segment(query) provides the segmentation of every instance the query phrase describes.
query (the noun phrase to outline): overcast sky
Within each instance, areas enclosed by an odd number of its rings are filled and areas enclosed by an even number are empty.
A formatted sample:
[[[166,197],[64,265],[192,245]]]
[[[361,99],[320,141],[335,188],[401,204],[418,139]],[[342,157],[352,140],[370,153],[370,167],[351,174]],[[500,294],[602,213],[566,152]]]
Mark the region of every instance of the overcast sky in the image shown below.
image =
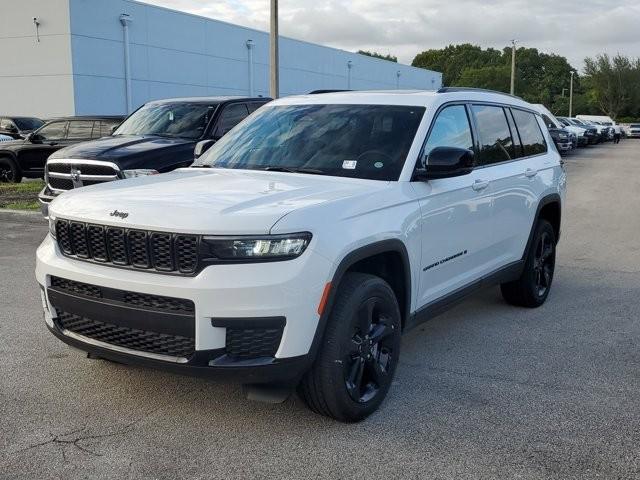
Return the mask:
[[[584,57],[603,52],[640,57],[640,0],[354,0],[348,1],[280,0],[280,35],[332,46],[351,51],[362,49],[394,54],[404,63],[410,63],[416,54],[428,48],[440,48],[452,43],[468,42],[487,47],[503,48],[515,37],[521,45],[566,56],[575,68],[582,69]],[[269,0],[145,0],[146,2],[258,29],[268,31],[269,11]]]

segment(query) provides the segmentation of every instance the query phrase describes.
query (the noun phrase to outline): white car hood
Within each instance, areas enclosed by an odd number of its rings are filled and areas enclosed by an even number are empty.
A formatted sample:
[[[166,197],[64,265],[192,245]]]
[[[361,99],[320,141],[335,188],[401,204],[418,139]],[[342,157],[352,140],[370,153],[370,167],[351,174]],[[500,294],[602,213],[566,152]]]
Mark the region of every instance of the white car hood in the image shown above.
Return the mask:
[[[380,190],[388,186],[388,182],[344,178],[315,175],[224,169],[191,169],[178,170],[165,174],[110,182],[66,192],[52,202],[49,209],[50,216],[93,223],[172,232],[218,234],[266,234],[278,220],[293,210]]]
[[[575,126],[563,126],[560,128],[562,128],[577,135],[578,136],[582,136],[586,130],[586,129],[581,127]]]

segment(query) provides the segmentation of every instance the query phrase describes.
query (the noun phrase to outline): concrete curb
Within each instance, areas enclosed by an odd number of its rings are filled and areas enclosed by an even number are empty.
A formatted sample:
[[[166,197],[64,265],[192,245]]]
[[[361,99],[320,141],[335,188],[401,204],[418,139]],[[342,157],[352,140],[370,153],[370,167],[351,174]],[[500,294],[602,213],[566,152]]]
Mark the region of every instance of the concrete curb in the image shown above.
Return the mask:
[[[46,220],[42,215],[40,211],[29,211],[6,209],[0,209],[0,226],[4,221],[9,221],[42,225],[46,224]]]

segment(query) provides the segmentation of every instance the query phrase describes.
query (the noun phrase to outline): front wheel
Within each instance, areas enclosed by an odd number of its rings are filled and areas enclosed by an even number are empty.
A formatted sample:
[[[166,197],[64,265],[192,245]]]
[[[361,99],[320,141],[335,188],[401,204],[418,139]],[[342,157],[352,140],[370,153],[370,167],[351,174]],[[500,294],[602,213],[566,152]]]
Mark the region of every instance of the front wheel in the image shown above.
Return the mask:
[[[397,300],[391,287],[379,277],[361,273],[347,273],[338,287],[334,305],[326,325],[323,341],[314,364],[299,386],[300,396],[314,412],[345,422],[356,422],[364,419],[379,407],[389,390],[399,358],[401,330],[401,318]]]
[[[17,183],[21,182],[22,178],[21,172],[15,162],[10,158],[6,157],[2,157],[0,160],[0,183]]]
[[[539,220],[526,259],[524,269],[519,279],[501,285],[501,291],[504,299],[510,304],[532,308],[539,307],[545,302],[550,290],[555,269],[556,241],[555,231],[549,222],[545,220]]]

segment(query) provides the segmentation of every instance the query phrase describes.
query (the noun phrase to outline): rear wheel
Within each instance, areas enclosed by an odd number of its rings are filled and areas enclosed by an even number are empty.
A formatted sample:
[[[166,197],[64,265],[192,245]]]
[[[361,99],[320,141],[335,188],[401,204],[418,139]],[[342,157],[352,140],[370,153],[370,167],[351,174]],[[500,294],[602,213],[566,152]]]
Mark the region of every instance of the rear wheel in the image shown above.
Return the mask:
[[[338,288],[333,309],[328,319],[321,348],[311,369],[304,377],[299,387],[299,393],[307,405],[315,412],[345,422],[356,422],[365,418],[376,410],[385,398],[391,384],[399,356],[401,327],[400,312],[394,292],[384,280],[373,275],[358,273],[347,273]]]
[[[15,162],[11,158],[5,157],[0,157],[0,183],[17,183],[21,182],[22,178],[21,172]]]
[[[539,220],[525,263],[523,272],[518,280],[502,284],[501,291],[504,298],[510,304],[532,308],[538,307],[544,303],[549,293],[552,283],[555,266],[556,242],[555,230],[547,220]]]

